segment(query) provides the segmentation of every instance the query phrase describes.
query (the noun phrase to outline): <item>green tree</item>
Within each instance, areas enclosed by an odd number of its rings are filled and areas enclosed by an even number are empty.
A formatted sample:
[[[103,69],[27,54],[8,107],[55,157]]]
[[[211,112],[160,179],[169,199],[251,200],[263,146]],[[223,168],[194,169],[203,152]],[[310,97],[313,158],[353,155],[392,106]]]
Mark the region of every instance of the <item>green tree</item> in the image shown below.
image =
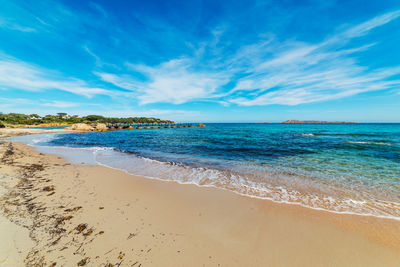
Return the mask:
[[[57,113],[58,117],[61,119],[65,117],[66,115],[67,117],[67,113],[65,113],[59,112],[61,113]]]

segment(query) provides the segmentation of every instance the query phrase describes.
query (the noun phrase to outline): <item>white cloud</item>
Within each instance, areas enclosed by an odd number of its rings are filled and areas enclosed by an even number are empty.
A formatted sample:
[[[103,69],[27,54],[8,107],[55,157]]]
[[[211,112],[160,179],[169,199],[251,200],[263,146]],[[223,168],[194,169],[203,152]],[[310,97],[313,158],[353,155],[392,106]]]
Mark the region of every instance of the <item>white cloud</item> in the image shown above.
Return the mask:
[[[348,37],[351,38],[362,36],[366,34],[371,30],[375,28],[386,24],[400,17],[400,9],[395,11],[383,14],[365,22],[355,26],[346,31],[345,31],[343,35]]]
[[[64,78],[61,74],[26,63],[10,57],[0,54],[0,87],[5,88],[11,88],[30,91],[40,91],[48,89],[56,89],[88,97],[91,97],[97,94],[110,94],[110,91],[100,88],[88,86],[86,82],[73,78]]]
[[[48,100],[44,98],[37,99],[17,98],[8,98],[0,97],[0,102],[2,106],[5,105],[12,107],[21,107],[21,105],[31,108],[33,107],[38,108],[44,107],[65,108],[79,107],[85,106],[83,107],[94,106],[100,106],[99,104],[93,103],[73,102],[54,100]]]
[[[280,52],[271,56],[264,51],[258,51],[258,58],[262,58],[264,62],[258,62],[247,68],[248,75],[238,80],[237,84],[230,92],[231,96],[226,101],[246,106],[278,104],[287,105],[295,105],[341,98],[369,91],[391,89],[400,86],[400,80],[395,78],[400,72],[400,67],[371,70],[366,66],[361,65],[357,60],[356,54],[364,51],[376,44],[370,44],[350,49],[342,48],[354,38],[364,35],[373,29],[390,22],[400,16],[400,11],[395,11],[374,18],[368,21],[355,26],[319,43],[312,44],[293,42],[279,44],[274,44],[276,50]],[[280,47],[285,47],[282,52]]]
[[[187,117],[198,115],[200,114],[200,113],[196,111],[180,110],[174,110],[154,109],[149,109],[151,110],[137,111],[132,110],[134,111],[125,112],[127,115],[130,114],[129,116],[146,117],[154,117],[166,115],[173,115],[175,116],[184,115]]]
[[[2,17],[0,17],[0,28],[2,28],[19,31],[24,32],[34,32],[37,30],[33,28],[21,25],[10,19]]]
[[[92,8],[98,12],[105,18],[109,17],[108,16],[108,14],[103,7],[99,4],[94,2],[90,2],[89,4]]]
[[[60,101],[50,101],[52,102],[47,102],[42,105],[44,106],[60,108],[69,108],[79,106],[79,103],[70,102]]]
[[[100,58],[89,49],[88,46],[84,45],[83,48],[85,51],[95,59],[95,62],[97,66],[102,66],[103,64]]]
[[[118,87],[133,91],[141,89],[139,87],[139,83],[128,75],[123,75],[119,74],[119,75],[109,73],[101,72],[94,72],[94,74],[101,78],[104,81],[112,84]]]
[[[277,104],[292,105],[337,99],[369,91],[394,89],[400,85],[400,81],[395,76],[400,74],[400,67],[395,67],[373,70],[366,65],[362,65],[357,59],[357,55],[366,51],[376,43],[370,43],[356,47],[350,47],[351,41],[355,38],[367,35],[374,29],[382,26],[400,17],[400,9],[381,15],[332,35],[317,43],[306,43],[292,40],[282,41],[272,34],[264,35],[265,39],[242,47],[235,51],[226,51],[219,44],[228,43],[223,38],[229,38],[222,27],[212,31],[212,38],[209,43],[201,43],[191,56],[185,56],[150,66],[126,63],[127,69],[124,74],[98,70],[103,67],[118,68],[105,62],[87,46],[82,47],[95,59],[97,70],[94,74],[104,81],[129,91],[118,95],[137,100],[140,104],[163,103],[181,104],[192,101],[214,101],[226,106],[232,104],[248,106]],[[83,80],[67,77],[59,73],[49,70],[0,54],[0,89],[14,88],[24,90],[36,91],[56,89],[90,97],[98,94],[115,95],[113,91],[91,86]],[[36,29],[21,26],[13,21],[0,18],[0,27],[28,32]],[[103,14],[104,18],[108,16],[99,4],[91,3],[92,8]],[[73,12],[63,11],[67,17],[74,16]],[[48,25],[45,21],[36,17],[41,24]]]
[[[178,104],[209,97],[216,92],[216,89],[227,82],[229,77],[224,73],[218,73],[203,71],[194,71],[195,63],[194,59],[182,58],[165,62],[157,66],[153,67],[142,65],[127,64],[130,69],[140,73],[146,77],[147,81],[141,81],[128,75],[118,75],[107,73],[95,73],[103,80],[111,83],[119,87],[137,92],[140,103],[145,104],[163,102]]]
[[[183,57],[167,61],[155,66],[126,64],[135,74],[120,74],[101,72],[94,73],[103,80],[113,84],[118,87],[131,91],[141,104],[161,102],[180,104],[191,101],[205,100],[218,102],[224,105],[235,104],[248,106],[253,105],[268,105],[272,104],[291,105],[336,99],[370,91],[392,89],[400,84],[394,77],[400,73],[400,68],[396,67],[375,70],[371,70],[366,66],[359,63],[357,59],[358,54],[366,51],[378,43],[369,43],[356,47],[349,46],[352,40],[365,35],[374,29],[384,25],[400,17],[400,9],[376,17],[330,36],[318,43],[306,43],[292,40],[281,42],[271,34],[267,35],[265,40],[242,47],[233,53],[226,53],[216,46],[215,39],[219,41],[225,37],[223,31],[215,31],[213,39],[207,44],[202,43],[192,57]],[[236,81],[236,85],[230,90],[223,89],[225,84]]]

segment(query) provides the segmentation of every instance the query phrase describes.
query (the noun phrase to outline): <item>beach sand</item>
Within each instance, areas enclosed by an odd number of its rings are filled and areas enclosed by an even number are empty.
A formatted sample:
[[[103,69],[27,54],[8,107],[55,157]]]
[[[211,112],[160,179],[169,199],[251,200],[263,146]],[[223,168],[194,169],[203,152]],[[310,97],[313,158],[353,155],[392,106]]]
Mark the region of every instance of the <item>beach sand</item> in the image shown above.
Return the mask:
[[[53,263],[59,266],[108,266],[166,266],[400,266],[400,221],[364,216],[336,214],[302,207],[242,196],[225,190],[156,180],[127,174],[122,171],[100,166],[70,164],[60,157],[40,153],[25,144],[12,142],[3,138],[0,142],[0,236],[2,241],[0,248],[0,266],[49,266]],[[3,131],[3,137],[21,134],[18,130],[12,133]]]

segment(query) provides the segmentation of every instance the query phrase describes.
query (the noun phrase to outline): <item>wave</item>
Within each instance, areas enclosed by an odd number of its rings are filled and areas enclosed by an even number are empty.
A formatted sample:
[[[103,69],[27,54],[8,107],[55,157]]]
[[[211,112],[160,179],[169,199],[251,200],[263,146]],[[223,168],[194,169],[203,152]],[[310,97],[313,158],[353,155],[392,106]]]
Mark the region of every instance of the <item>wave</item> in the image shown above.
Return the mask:
[[[345,143],[355,144],[359,144],[376,145],[391,146],[394,144],[386,142],[381,142],[365,141],[345,141]]]
[[[100,153],[96,153],[96,160],[99,164],[116,169],[123,170],[130,174],[139,175],[154,179],[172,181],[184,184],[193,184],[199,186],[215,187],[231,191],[245,196],[271,200],[278,203],[295,204],[310,208],[345,214],[355,214],[389,218],[393,219],[400,220],[400,203],[380,200],[371,196],[367,198],[358,197],[354,198],[346,197],[348,193],[345,189],[329,188],[321,189],[319,184],[308,183],[305,187],[313,190],[298,190],[288,185],[291,183],[302,183],[305,178],[279,173],[265,173],[264,178],[269,177],[269,179],[259,179],[253,175],[240,173],[230,170],[221,170],[199,167],[195,168],[186,166],[182,164],[170,162],[164,162],[156,160],[132,155],[114,154],[119,152],[114,152],[107,155]],[[280,185],[277,181],[288,180],[285,186]],[[331,195],[326,195],[324,191],[331,191]]]
[[[22,142],[27,143],[34,146],[47,144],[58,137],[56,136],[60,134],[58,133],[51,133],[49,134],[42,134],[28,135],[15,137],[11,140],[18,142]]]
[[[378,134],[362,133],[341,133],[333,132],[329,133],[323,132],[320,132],[316,133],[303,133],[300,135],[305,136],[315,136],[334,137],[379,137],[382,135]]]

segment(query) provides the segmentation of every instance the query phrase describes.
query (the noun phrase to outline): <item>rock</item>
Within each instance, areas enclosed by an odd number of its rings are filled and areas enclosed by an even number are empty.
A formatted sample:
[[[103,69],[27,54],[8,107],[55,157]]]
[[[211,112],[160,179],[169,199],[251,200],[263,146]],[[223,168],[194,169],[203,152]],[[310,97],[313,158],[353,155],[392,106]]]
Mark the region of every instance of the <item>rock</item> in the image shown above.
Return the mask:
[[[202,123],[200,123],[196,126],[199,127],[204,127],[206,126]]]
[[[106,125],[107,124],[100,123],[98,124],[97,124],[95,128],[97,132],[98,131],[107,131],[108,129]]]
[[[82,131],[92,131],[95,129],[91,126],[83,123],[78,123],[74,124],[71,127],[67,128],[71,130]]]

